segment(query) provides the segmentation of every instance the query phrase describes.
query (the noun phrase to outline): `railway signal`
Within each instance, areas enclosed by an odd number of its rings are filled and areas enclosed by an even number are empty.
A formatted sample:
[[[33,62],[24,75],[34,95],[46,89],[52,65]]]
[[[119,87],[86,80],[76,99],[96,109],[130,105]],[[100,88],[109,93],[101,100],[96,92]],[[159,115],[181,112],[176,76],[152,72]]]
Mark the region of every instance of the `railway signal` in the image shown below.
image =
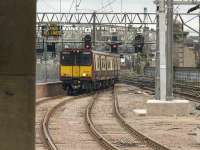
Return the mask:
[[[87,34],[84,38],[84,43],[85,49],[91,49],[92,47],[92,41],[91,43],[92,40],[91,35]]]
[[[135,49],[135,53],[140,53],[138,52],[142,53],[143,52],[144,42],[144,36],[141,34],[137,34],[135,38],[135,44],[134,45]]]
[[[111,52],[114,53],[118,53],[118,44],[116,43],[112,44],[111,45]]]

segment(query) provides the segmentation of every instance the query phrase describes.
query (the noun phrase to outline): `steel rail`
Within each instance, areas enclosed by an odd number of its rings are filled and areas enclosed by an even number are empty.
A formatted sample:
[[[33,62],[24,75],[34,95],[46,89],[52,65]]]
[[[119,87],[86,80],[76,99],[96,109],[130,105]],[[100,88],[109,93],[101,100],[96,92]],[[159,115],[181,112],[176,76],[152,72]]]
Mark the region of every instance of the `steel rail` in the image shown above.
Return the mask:
[[[114,106],[115,114],[118,120],[125,129],[127,129],[132,136],[137,138],[140,142],[156,150],[168,150],[170,149],[162,145],[148,137],[138,131],[129,125],[125,119],[120,112],[119,107],[117,93],[116,86],[114,89],[113,95],[114,93]]]
[[[96,93],[92,100],[87,107],[85,114],[85,120],[89,130],[92,135],[98,140],[99,144],[101,144],[105,149],[112,150],[121,150],[115,146],[111,143],[105,138],[102,136],[100,132],[96,129],[91,117],[91,115],[92,109],[95,103],[95,101],[97,98],[98,93]]]
[[[58,109],[62,106],[69,102],[82,98],[84,98],[89,96],[91,95],[79,95],[81,96],[74,97],[64,100],[56,105],[46,113],[42,121],[41,125],[40,130],[44,143],[48,149],[49,150],[58,150],[58,147],[57,149],[56,145],[53,140],[51,135],[50,134],[48,125],[49,125],[50,118],[51,118],[56,111]]]
[[[51,100],[53,101],[57,99],[65,97],[65,96],[62,95],[60,96],[48,97],[38,101],[36,101],[36,106],[40,105]]]
[[[41,127],[41,131],[43,139],[45,143],[45,144],[49,150],[58,150],[58,149],[55,144],[49,132],[49,128],[48,127],[49,121],[52,115],[57,108],[65,104],[66,102],[65,100],[55,106],[48,112],[45,115],[42,121]]]
[[[51,150],[53,149],[49,147],[50,146],[46,144],[48,139],[49,142],[49,140],[53,140],[48,137],[45,137],[46,134],[48,134],[48,130],[43,130],[43,126],[46,125],[44,123],[45,119],[48,119],[46,118],[45,117],[47,114],[47,112],[44,116],[44,117],[42,120],[40,126],[40,131],[39,132],[41,133],[39,133],[41,137],[43,142],[48,148],[48,149],[52,149]],[[36,106],[38,106],[45,103],[50,101],[54,101],[60,98],[64,98],[66,96],[61,96],[63,95],[59,96],[49,97],[43,99],[36,102]],[[55,149],[57,148],[55,146],[53,150]],[[53,143],[50,144],[53,145]]]
[[[134,79],[133,79],[127,78],[129,79],[121,79],[121,81],[125,83],[132,84],[141,88],[142,89],[148,90],[154,92],[155,92],[154,89],[154,83],[155,85],[154,81],[147,81],[146,79],[146,82],[141,83],[141,81],[134,81]],[[193,93],[189,93],[187,92],[186,94],[186,92],[174,90],[174,94],[176,94],[178,96],[182,96],[186,98],[190,101],[200,103],[200,99],[199,99],[200,97],[195,95],[193,91]],[[187,87],[192,90],[192,89],[197,87],[193,86],[191,87]],[[149,83],[146,83],[147,82]]]

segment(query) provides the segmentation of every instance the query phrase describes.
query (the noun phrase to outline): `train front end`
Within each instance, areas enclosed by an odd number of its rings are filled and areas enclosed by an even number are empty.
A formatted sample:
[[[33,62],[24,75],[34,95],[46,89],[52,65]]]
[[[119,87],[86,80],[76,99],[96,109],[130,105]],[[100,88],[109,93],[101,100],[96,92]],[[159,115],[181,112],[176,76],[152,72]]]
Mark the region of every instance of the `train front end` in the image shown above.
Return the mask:
[[[92,54],[91,50],[81,49],[65,49],[65,50],[61,52],[60,59],[60,79],[63,83],[63,88],[69,92],[71,95],[71,92],[78,90],[83,89],[87,90],[92,80],[92,68],[93,70],[92,63]]]

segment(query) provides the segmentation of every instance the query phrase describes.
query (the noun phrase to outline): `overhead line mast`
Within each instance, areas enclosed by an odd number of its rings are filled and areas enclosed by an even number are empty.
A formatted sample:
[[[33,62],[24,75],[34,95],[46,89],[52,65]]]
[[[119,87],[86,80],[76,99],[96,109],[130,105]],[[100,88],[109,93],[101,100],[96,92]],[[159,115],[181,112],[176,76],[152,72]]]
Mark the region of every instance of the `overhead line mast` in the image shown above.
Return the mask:
[[[200,0],[175,0],[177,1],[173,1],[173,5],[196,5],[200,4]],[[154,2],[155,4],[159,4],[159,0],[155,0]],[[166,0],[165,0],[166,2],[168,1]]]
[[[159,40],[160,60],[160,64],[158,65],[160,69],[160,76],[158,72],[155,78],[160,78],[160,80],[156,80],[156,99],[166,100],[170,100],[173,99],[173,61],[172,57],[173,47],[173,6],[176,5],[198,5],[195,7],[199,7],[200,1],[196,0],[175,0],[177,1],[169,0],[157,0],[153,2],[157,5],[157,6],[159,10],[158,14],[159,18],[158,17],[159,23]],[[165,24],[166,20],[165,21],[166,16],[167,14],[167,24]],[[167,45],[164,43],[168,43]],[[166,30],[167,32],[164,31]]]
[[[178,1],[174,1],[173,4],[176,5],[195,5],[200,4],[200,1],[198,0],[176,0]]]

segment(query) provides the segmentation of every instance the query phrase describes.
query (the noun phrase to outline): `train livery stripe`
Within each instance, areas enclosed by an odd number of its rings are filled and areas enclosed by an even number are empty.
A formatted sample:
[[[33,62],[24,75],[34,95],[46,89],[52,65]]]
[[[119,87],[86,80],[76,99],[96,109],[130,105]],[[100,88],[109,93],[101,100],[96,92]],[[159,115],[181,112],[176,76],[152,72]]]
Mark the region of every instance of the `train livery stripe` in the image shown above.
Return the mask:
[[[62,66],[61,64],[60,69],[60,76],[62,77],[66,76],[67,77],[72,77],[72,66]]]
[[[65,66],[61,65],[60,72],[61,77],[78,77],[76,78],[83,77],[92,77],[92,66]]]
[[[92,66],[81,66],[80,69],[80,77],[92,77]]]

